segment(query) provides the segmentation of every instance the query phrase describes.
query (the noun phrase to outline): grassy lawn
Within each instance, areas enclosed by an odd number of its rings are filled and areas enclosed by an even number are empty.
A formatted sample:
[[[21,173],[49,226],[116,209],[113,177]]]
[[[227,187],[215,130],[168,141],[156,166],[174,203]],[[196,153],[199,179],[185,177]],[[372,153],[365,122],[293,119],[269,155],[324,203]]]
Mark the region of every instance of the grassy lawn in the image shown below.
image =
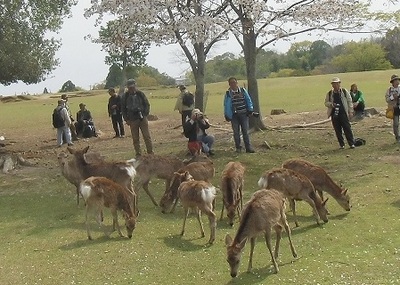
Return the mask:
[[[0,173],[0,284],[254,284],[398,284],[400,277],[400,223],[399,218],[400,200],[399,181],[400,149],[391,134],[391,122],[379,116],[365,119],[352,125],[355,135],[367,139],[367,145],[352,150],[347,149],[339,151],[331,123],[324,124],[324,128],[304,129],[293,128],[269,130],[252,134],[251,139],[258,153],[237,155],[232,150],[233,144],[228,133],[218,133],[215,158],[216,174],[212,184],[218,186],[221,172],[226,163],[232,160],[240,160],[246,167],[244,197],[246,202],[257,187],[257,180],[264,171],[281,165],[283,161],[290,158],[301,157],[324,167],[335,181],[343,183],[351,196],[352,210],[346,213],[331,197],[328,202],[329,222],[320,226],[316,225],[309,206],[303,202],[297,202],[299,227],[295,229],[291,213],[287,212],[289,223],[292,228],[293,242],[299,256],[296,260],[291,255],[286,235],[281,242],[279,264],[280,272],[275,275],[264,240],[260,236],[255,249],[252,273],[247,273],[249,246],[244,249],[238,277],[233,280],[229,274],[224,239],[226,234],[235,235],[239,221],[230,229],[226,218],[218,222],[215,243],[211,246],[206,245],[209,236],[208,219],[203,217],[206,238],[201,238],[197,220],[191,215],[188,220],[185,235],[180,237],[184,211],[178,206],[174,214],[162,214],[159,208],[155,207],[143,190],[139,194],[140,215],[132,239],[121,238],[114,231],[108,239],[92,220],[93,241],[87,240],[84,222],[84,205],[76,205],[74,188],[60,174],[56,161],[55,135],[49,118],[58,98],[48,98],[4,104],[0,103],[0,133],[15,142],[9,150],[23,151],[38,161],[38,167],[27,167],[6,175]],[[261,110],[267,125],[271,122],[270,109],[286,109],[285,117],[302,112],[326,113],[323,102],[330,85],[331,75],[313,77],[265,79],[259,81]],[[156,153],[181,155],[185,140],[179,137],[180,129],[172,130],[179,123],[179,114],[173,112],[177,88],[143,89],[150,100],[152,111],[164,123],[151,126]],[[365,94],[367,105],[383,110],[385,106],[384,95],[391,74],[400,70],[339,74],[346,89],[355,81]],[[88,146],[111,159],[127,159],[133,156],[131,137],[117,141],[105,138],[77,142],[76,147]],[[106,114],[107,94],[102,92],[93,96],[70,97],[71,108],[76,112],[82,100],[92,112],[98,127],[112,137],[111,126]],[[224,82],[205,86],[209,92],[207,114],[211,122],[226,128],[223,124],[222,99],[228,83]],[[150,185],[152,192],[158,201],[164,189],[163,181],[154,179]],[[219,219],[222,203],[219,195],[215,213]],[[111,230],[111,215],[106,210],[105,224]],[[266,139],[273,149],[261,147]]]

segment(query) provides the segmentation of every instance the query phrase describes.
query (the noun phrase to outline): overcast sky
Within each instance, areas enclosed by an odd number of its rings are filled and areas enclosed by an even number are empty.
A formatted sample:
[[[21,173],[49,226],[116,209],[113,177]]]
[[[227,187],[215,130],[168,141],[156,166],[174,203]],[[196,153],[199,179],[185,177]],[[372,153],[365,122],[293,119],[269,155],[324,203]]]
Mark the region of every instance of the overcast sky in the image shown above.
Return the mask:
[[[0,85],[0,95],[11,95],[20,94],[24,92],[31,94],[41,94],[45,87],[51,92],[57,92],[65,81],[71,80],[75,85],[88,90],[94,84],[102,82],[107,76],[109,67],[105,65],[104,60],[106,53],[101,50],[101,45],[92,43],[90,40],[85,40],[84,37],[89,34],[95,37],[98,35],[98,27],[94,26],[95,18],[86,19],[83,15],[84,9],[90,6],[90,1],[81,1],[72,10],[73,18],[66,19],[60,32],[56,37],[62,39],[62,46],[56,55],[60,60],[60,66],[55,69],[48,79],[38,84],[31,85],[27,85],[23,83],[18,83],[7,86]],[[152,47],[147,58],[147,64],[158,69],[162,73],[164,72],[173,77],[178,77],[187,71],[189,67],[186,63],[182,63],[182,59],[180,47],[176,45],[168,45],[170,46]],[[234,39],[228,41],[219,43],[212,51],[209,55],[210,58],[225,52],[232,52],[236,54],[240,53],[240,47]],[[269,48],[281,52],[286,52],[291,43],[282,41],[275,46]],[[346,40],[344,35],[338,35],[328,44],[338,44]],[[308,40],[318,40],[304,36],[296,39],[297,41]],[[361,39],[361,36],[351,35],[352,40]]]

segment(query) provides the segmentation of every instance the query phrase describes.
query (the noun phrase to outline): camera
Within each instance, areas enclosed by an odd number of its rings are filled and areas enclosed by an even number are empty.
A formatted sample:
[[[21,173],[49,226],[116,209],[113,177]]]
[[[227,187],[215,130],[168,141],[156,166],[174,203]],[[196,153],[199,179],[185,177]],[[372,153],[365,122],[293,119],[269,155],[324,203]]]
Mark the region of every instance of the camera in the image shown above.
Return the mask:
[[[142,121],[144,117],[142,112],[140,110],[138,113],[140,121],[141,119]]]
[[[340,104],[334,104],[334,115],[336,118],[339,114],[340,106]]]
[[[261,115],[257,112],[254,112],[252,113],[253,117],[257,118]]]

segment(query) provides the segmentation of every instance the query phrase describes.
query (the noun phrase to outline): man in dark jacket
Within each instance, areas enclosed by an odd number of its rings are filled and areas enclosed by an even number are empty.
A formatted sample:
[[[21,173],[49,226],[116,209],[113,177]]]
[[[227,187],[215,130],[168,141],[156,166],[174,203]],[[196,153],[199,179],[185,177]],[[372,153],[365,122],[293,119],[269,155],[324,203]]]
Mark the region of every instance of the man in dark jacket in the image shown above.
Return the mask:
[[[121,108],[121,98],[116,93],[114,88],[109,88],[108,92],[110,96],[108,103],[108,113],[111,118],[113,127],[115,134],[114,138],[123,137],[124,137],[125,134],[123,122]]]
[[[121,109],[123,117],[127,124],[130,126],[133,143],[136,154],[136,156],[140,156],[141,152],[139,136],[139,129],[141,130],[148,154],[153,154],[152,142],[149,130],[147,117],[150,111],[150,106],[149,102],[144,93],[136,88],[136,83],[134,79],[129,79],[127,82],[127,86],[128,90],[123,95],[121,99]]]
[[[80,103],[79,106],[80,110],[77,112],[76,117],[75,127],[77,135],[80,136],[87,138],[94,136],[97,136],[94,125],[92,116],[90,111],[86,109],[86,105],[84,103]]]

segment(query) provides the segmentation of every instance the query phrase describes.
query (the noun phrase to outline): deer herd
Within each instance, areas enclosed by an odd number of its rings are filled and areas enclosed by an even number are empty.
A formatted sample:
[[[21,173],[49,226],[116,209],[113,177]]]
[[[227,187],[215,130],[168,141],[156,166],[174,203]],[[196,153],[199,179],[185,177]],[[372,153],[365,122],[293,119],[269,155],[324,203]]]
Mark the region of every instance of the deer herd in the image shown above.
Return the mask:
[[[139,211],[138,194],[142,187],[155,206],[160,206],[162,213],[173,213],[179,201],[184,211],[184,217],[181,235],[184,235],[186,222],[190,209],[196,214],[200,228],[201,237],[205,236],[201,216],[202,212],[208,217],[210,230],[208,244],[212,245],[216,237],[216,226],[215,201],[217,197],[217,189],[211,182],[215,175],[214,163],[206,156],[198,155],[189,160],[183,161],[176,157],[165,155],[143,155],[136,159],[116,162],[110,162],[93,152],[88,152],[89,147],[79,150],[67,147],[69,154],[59,153],[58,160],[63,176],[76,187],[77,203],[83,198],[86,210],[86,227],[88,240],[92,240],[89,217],[94,216],[97,222],[103,227],[105,234],[109,236],[103,225],[103,209],[109,207],[113,220],[113,230],[123,237],[118,221],[118,210],[123,214],[128,238],[132,237]],[[317,224],[328,222],[327,199],[323,200],[323,192],[327,192],[342,207],[349,212],[351,207],[347,190],[334,182],[323,168],[302,159],[291,159],[284,162],[281,167],[268,170],[262,174],[258,182],[259,190],[253,193],[249,201],[243,205],[243,197],[245,166],[237,161],[228,162],[222,171],[219,190],[222,194],[222,206],[220,220],[223,219],[225,209],[230,227],[234,225],[235,220],[239,220],[235,237],[226,234],[225,241],[231,276],[236,278],[243,248],[250,239],[250,253],[248,271],[252,270],[252,260],[256,237],[263,233],[276,274],[279,270],[277,260],[283,228],[287,234],[293,258],[297,257],[285,212],[287,199],[293,215],[295,226],[299,228],[294,201],[303,200],[310,205]],[[159,204],[149,190],[149,184],[152,178],[165,179],[165,190]],[[274,252],[271,246],[271,233],[273,229],[277,233]]]

